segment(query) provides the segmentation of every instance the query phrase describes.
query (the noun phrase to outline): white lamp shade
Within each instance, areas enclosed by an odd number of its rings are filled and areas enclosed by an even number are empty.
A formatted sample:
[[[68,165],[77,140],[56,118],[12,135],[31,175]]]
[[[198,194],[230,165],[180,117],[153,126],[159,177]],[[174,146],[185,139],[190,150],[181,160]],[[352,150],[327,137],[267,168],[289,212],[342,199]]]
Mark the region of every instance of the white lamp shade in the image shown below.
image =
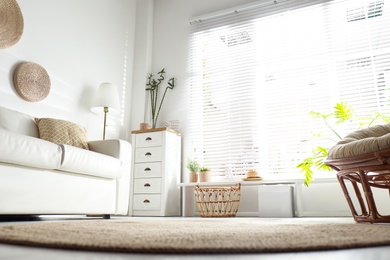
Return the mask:
[[[103,108],[107,106],[110,111],[110,112],[114,112],[118,113],[119,111],[119,99],[117,86],[111,83],[102,83],[99,87],[98,91],[97,92],[92,105],[91,110],[92,111],[96,113],[100,113],[103,112]]]

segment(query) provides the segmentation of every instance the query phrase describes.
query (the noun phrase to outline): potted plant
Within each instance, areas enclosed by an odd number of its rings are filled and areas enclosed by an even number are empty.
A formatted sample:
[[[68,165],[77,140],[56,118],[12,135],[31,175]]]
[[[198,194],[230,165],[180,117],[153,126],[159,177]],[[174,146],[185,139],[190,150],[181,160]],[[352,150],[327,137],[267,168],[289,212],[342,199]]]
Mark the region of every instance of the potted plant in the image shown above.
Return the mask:
[[[199,178],[200,182],[210,182],[211,180],[211,173],[207,167],[202,167],[198,170],[200,171],[199,174]]]
[[[190,171],[189,181],[192,182],[198,182],[198,173],[200,168],[199,164],[196,160],[192,159],[188,159],[187,162],[186,168]]]
[[[159,72],[157,73],[158,77],[157,79],[153,78],[155,76],[154,75],[150,73],[148,77],[148,81],[146,85],[146,91],[150,92],[151,109],[152,123],[152,128],[156,127],[158,117],[160,113],[161,108],[167,92],[169,89],[173,89],[175,85],[175,78],[170,78],[167,83],[167,85],[163,94],[160,102],[158,102],[159,98],[159,88],[164,79],[165,70],[164,68]]]
[[[332,113],[326,114],[318,112],[312,111],[311,110],[310,115],[314,118],[322,118],[326,126],[334,135],[335,139],[331,139],[336,143],[343,138],[336,130],[335,131],[336,127],[330,124],[331,119],[334,119],[335,124],[351,124],[368,127],[375,122],[381,123],[385,123],[390,121],[389,117],[377,112],[370,116],[362,117],[357,116],[353,111],[351,106],[344,102],[341,102],[336,104]],[[331,171],[330,167],[324,164],[324,160],[328,157],[328,149],[332,147],[315,146],[312,150],[312,155],[308,157],[303,159],[296,167],[304,174],[305,180],[305,185],[308,186],[313,178],[314,170],[323,171]],[[321,137],[321,133],[313,135],[317,138]]]

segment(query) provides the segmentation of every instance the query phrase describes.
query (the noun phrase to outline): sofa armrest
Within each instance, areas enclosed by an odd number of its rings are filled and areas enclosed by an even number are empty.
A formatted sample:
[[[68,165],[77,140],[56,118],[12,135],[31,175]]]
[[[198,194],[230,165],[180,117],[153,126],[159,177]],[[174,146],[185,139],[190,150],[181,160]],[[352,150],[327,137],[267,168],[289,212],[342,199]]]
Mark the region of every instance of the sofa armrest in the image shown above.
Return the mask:
[[[88,144],[90,150],[96,152],[117,158],[118,159],[122,160],[122,157],[128,158],[129,155],[131,159],[131,144],[128,142],[124,140],[118,139],[111,139],[109,140],[103,140],[89,141]]]
[[[131,163],[132,155],[132,147],[130,143],[124,140],[116,139],[107,140],[89,141],[88,144],[90,150],[96,152],[117,158],[121,160],[122,164],[120,169],[121,173],[121,177],[117,181],[117,190],[116,213],[118,215],[128,215],[130,188]]]

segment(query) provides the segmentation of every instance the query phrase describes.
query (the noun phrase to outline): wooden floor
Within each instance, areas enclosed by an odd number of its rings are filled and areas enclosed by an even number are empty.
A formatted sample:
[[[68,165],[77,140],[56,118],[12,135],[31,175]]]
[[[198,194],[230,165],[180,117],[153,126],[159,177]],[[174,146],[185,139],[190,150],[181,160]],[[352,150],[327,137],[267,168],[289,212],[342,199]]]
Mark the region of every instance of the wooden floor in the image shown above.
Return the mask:
[[[327,251],[321,251],[297,253],[277,253],[267,254],[209,255],[163,255],[141,254],[117,253],[111,253],[93,252],[69,250],[49,249],[0,244],[0,260],[20,260],[24,259],[35,260],[51,259],[56,260],[107,260],[112,259],[116,260],[133,259],[210,259],[222,259],[226,260],[233,259],[260,259],[265,260],[294,259],[305,260],[322,259],[327,260],[331,259],[372,260],[370,259],[381,260],[390,259],[390,245],[385,247],[375,247],[354,249]],[[60,216],[45,216],[33,221],[71,221],[75,219],[84,219],[79,216],[70,217]],[[11,225],[21,223],[25,223],[31,220],[11,219],[0,219],[0,225]],[[345,223],[354,223],[353,218],[326,218],[327,221],[331,221]],[[293,221],[305,222],[316,221],[320,218],[294,218]],[[124,217],[113,217],[112,221],[119,218],[123,221]],[[157,218],[146,218],[154,221]],[[158,218],[161,219],[173,219],[171,218]],[[185,218],[176,218],[179,220]]]

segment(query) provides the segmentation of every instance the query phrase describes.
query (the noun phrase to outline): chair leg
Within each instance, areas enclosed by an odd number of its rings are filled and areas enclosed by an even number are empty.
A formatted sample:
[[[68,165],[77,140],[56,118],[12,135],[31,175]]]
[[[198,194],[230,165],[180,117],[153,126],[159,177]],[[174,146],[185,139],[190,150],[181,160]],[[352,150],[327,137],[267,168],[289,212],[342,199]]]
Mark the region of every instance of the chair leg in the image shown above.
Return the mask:
[[[359,188],[356,182],[352,182],[352,185],[354,189],[356,195],[361,209],[362,215],[367,216],[369,214],[367,210],[366,205],[364,202],[364,200]]]
[[[380,217],[377,210],[373,195],[372,191],[367,179],[366,173],[362,171],[359,171],[359,174],[361,181],[368,206],[370,212],[369,213],[370,219],[372,219],[372,223],[376,221]]]
[[[366,173],[362,171],[356,172],[348,172],[338,173],[337,176],[340,184],[353,216],[356,222],[374,222],[381,217],[377,210],[372,191],[367,179]],[[345,182],[347,178],[351,183],[357,199],[361,210],[361,215],[357,212],[354,204],[350,196],[347,188]],[[361,183],[364,194],[363,197],[357,182]]]
[[[358,216],[358,214],[355,208],[351,198],[349,194],[349,192],[347,188],[345,183],[345,179],[343,175],[344,174],[337,174],[337,179],[338,177],[339,182],[344,194],[350,209],[354,218],[356,219],[356,216]],[[355,188],[356,184],[357,183],[351,182],[354,187]],[[359,190],[357,189],[355,189],[355,193],[356,192]],[[360,206],[362,206],[362,205],[359,200]]]

